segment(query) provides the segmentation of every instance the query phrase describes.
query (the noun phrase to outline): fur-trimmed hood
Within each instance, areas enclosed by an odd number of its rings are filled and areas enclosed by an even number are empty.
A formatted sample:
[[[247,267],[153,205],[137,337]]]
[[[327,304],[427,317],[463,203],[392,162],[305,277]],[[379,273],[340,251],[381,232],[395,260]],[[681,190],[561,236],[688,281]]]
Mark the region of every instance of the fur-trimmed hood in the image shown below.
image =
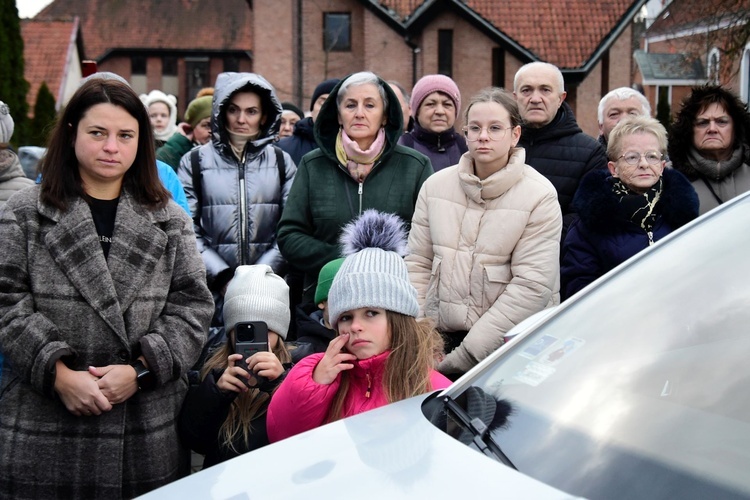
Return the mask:
[[[621,230],[623,226],[632,224],[622,208],[612,190],[608,180],[611,175],[607,170],[593,170],[583,178],[574,198],[573,204],[582,222],[590,231],[602,234],[614,233]],[[699,201],[695,190],[685,176],[674,169],[666,168],[662,174],[663,184],[662,193],[658,203],[658,216],[675,229],[689,222],[698,216]]]

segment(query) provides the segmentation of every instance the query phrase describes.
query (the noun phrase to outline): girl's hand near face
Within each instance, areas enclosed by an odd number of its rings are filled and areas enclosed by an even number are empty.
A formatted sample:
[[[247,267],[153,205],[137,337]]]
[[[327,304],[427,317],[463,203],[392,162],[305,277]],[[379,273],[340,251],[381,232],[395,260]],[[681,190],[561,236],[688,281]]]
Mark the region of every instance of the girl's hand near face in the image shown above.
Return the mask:
[[[258,352],[246,360],[248,367],[252,374],[256,374],[270,381],[275,380],[285,372],[281,362],[271,351],[267,352]],[[251,376],[250,385],[258,385],[258,381]]]
[[[228,356],[228,367],[226,368],[217,382],[217,385],[220,390],[224,392],[247,392],[249,389],[247,384],[251,376],[243,367],[235,365],[242,359],[242,354],[232,354]]]
[[[344,349],[349,339],[349,334],[342,334],[331,341],[323,357],[318,363],[313,373],[313,379],[316,383],[324,385],[329,385],[335,381],[339,374],[343,371],[352,369],[355,366],[351,363],[358,358],[355,355],[347,352]]]

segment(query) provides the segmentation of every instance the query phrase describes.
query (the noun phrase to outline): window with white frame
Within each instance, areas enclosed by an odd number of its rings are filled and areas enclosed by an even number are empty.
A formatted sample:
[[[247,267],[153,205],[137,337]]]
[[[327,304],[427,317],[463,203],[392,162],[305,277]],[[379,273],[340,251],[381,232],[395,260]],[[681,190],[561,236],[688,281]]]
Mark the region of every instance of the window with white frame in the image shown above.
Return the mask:
[[[707,77],[708,81],[714,84],[720,84],[720,52],[718,48],[714,47],[708,54],[707,63]]]
[[[750,99],[750,42],[745,47],[741,60],[740,75],[740,94],[742,100],[747,103]]]

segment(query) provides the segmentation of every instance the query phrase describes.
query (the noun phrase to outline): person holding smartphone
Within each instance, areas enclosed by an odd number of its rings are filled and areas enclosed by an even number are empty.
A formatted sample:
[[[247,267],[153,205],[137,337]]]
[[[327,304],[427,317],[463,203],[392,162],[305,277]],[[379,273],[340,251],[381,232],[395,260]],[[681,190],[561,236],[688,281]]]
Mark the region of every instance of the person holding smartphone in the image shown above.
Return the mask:
[[[238,266],[226,291],[223,312],[228,331],[228,341],[206,361],[201,372],[201,384],[190,387],[179,418],[180,437],[192,450],[205,455],[203,467],[208,467],[264,446],[269,443],[266,428],[266,412],[271,395],[283,378],[292,359],[284,343],[290,322],[289,287],[268,265]]]

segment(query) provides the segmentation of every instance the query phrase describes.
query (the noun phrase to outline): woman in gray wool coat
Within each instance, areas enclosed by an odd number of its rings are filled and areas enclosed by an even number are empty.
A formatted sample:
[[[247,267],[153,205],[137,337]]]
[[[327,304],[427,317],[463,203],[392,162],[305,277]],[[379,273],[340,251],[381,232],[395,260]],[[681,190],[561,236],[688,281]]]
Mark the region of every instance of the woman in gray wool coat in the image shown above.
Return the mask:
[[[186,373],[200,353],[213,308],[189,215],[172,201],[158,179],[151,127],[145,107],[130,87],[120,81],[92,78],[80,85],[54,129],[41,169],[43,182],[14,195],[0,211],[0,351],[3,356],[0,374],[0,498],[116,498],[137,496],[186,474],[189,456],[178,440],[176,421],[187,387]]]

